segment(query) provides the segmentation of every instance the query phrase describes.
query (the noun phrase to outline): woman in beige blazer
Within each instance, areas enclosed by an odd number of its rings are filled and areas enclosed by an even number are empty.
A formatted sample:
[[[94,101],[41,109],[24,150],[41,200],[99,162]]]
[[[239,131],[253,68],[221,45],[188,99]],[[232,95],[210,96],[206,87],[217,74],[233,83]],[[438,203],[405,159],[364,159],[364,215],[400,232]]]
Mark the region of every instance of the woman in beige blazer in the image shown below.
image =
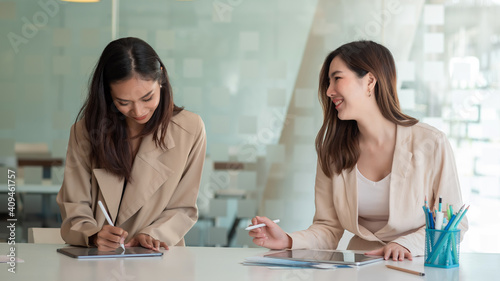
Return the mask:
[[[427,197],[430,206],[437,206],[437,198],[442,196],[444,205],[451,204],[458,210],[462,205],[461,193],[452,150],[444,134],[436,129],[402,113],[400,109],[396,88],[396,70],[392,54],[383,46],[371,41],[357,41],[343,45],[328,55],[320,72],[319,97],[324,113],[324,123],[316,138],[318,161],[315,189],[315,199],[316,213],[309,229],[288,234],[266,217],[257,217],[252,220],[252,224],[265,223],[266,227],[255,229],[250,232],[255,244],[272,249],[295,248],[326,249],[336,249],[345,229],[354,235],[347,249],[364,250],[371,255],[382,255],[385,259],[402,260],[424,254],[425,218],[422,207]],[[466,217],[460,224],[461,239],[468,227]]]
[[[183,237],[198,219],[196,202],[205,155],[206,143],[204,124],[199,116],[176,106],[173,101],[172,92],[165,66],[151,46],[138,38],[123,38],[111,42],[104,50],[95,68],[89,87],[89,94],[71,130],[64,175],[64,181],[57,198],[63,220],[61,228],[62,238],[69,244],[85,246],[97,246],[99,250],[114,250],[122,244],[126,246],[138,246],[158,250],[160,246],[168,249],[168,245],[184,245]],[[98,205],[101,200],[114,225],[107,224],[104,214]]]

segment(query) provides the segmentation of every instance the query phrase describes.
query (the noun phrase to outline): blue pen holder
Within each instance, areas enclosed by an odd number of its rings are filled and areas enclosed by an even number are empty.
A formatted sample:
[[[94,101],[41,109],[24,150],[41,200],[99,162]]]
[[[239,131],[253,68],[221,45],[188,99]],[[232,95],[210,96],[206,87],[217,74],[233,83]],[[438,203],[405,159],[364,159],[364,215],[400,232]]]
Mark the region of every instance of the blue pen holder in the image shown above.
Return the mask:
[[[425,244],[425,261],[424,265],[427,266],[443,268],[453,268],[459,266],[459,260],[460,230],[444,230],[426,229]]]

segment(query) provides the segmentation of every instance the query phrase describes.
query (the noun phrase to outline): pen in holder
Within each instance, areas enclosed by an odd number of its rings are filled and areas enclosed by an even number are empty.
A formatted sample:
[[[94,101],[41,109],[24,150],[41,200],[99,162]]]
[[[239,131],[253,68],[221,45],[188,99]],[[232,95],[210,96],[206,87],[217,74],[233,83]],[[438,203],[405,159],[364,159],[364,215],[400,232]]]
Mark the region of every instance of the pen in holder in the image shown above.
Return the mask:
[[[459,256],[460,234],[460,229],[450,230],[439,230],[427,228],[425,238],[425,261],[424,265],[433,267],[448,268],[459,267]]]

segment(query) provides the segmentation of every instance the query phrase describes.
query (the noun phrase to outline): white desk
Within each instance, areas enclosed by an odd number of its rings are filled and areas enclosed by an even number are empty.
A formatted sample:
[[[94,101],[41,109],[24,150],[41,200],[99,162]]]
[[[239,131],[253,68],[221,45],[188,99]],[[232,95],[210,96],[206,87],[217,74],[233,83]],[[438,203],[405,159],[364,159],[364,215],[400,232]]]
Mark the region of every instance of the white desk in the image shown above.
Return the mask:
[[[332,270],[310,269],[270,269],[265,267],[245,266],[240,264],[246,257],[265,254],[268,250],[261,248],[219,248],[197,247],[173,247],[164,253],[164,257],[146,258],[128,258],[112,259],[78,260],[57,253],[56,249],[65,245],[33,244],[22,244],[16,244],[17,250],[17,257],[24,259],[25,263],[17,263],[15,274],[8,272],[9,264],[0,264],[0,280],[59,280],[63,281],[96,280],[213,280],[221,281],[228,280],[234,281],[247,280],[269,281],[282,280],[360,280],[374,281],[396,280],[400,281],[411,280],[437,280],[441,281],[456,280],[464,281],[473,280],[497,280],[500,275],[500,254],[460,254],[460,268],[448,269],[431,268],[423,266],[423,258],[417,258],[413,261],[395,262],[391,261],[375,263],[354,268],[345,268]],[[425,272],[426,276],[422,277],[385,268],[385,264],[391,264]],[[6,255],[9,247],[6,243],[0,243],[0,255]]]

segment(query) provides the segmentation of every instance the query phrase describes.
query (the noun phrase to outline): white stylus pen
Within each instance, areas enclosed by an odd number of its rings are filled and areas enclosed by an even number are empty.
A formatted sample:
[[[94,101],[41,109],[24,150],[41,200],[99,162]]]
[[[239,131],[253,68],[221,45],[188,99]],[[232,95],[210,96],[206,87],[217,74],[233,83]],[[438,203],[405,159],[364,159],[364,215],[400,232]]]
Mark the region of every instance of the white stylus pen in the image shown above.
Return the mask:
[[[244,229],[246,230],[250,230],[266,226],[266,224],[262,223],[261,224],[253,225],[246,228]],[[278,219],[272,221],[275,223],[279,223],[281,221]]]
[[[99,199],[98,204],[99,206],[105,216],[106,219],[109,225],[114,226],[113,222],[112,221],[104,207],[101,201]],[[124,250],[125,250],[124,244],[122,243],[120,243],[121,248]]]

